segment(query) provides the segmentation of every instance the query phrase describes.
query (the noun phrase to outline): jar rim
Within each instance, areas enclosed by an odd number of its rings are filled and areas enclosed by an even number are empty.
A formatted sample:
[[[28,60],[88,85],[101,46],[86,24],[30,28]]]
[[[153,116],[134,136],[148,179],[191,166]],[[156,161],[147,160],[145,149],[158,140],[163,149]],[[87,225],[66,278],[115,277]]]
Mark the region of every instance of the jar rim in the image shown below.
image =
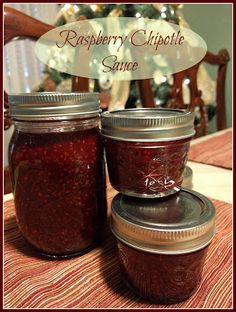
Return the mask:
[[[109,111],[102,113],[101,117],[102,133],[104,137],[106,137],[118,140],[129,141],[149,141],[174,139],[174,140],[192,137],[195,133],[193,121],[194,121],[194,113],[186,110],[166,108],[138,108],[134,109],[130,109],[118,110],[110,112]]]
[[[79,92],[34,92],[30,93],[13,93],[8,96],[9,104],[9,113],[10,117],[14,120],[68,120],[78,118],[84,118],[94,116],[98,116],[100,112],[99,103],[99,93]]]
[[[120,194],[116,195],[112,202],[111,229],[113,233],[118,239],[135,248],[152,253],[169,254],[181,254],[193,252],[203,248],[209,244],[213,238],[215,233],[215,208],[212,202],[205,196],[197,192],[183,188],[178,193],[162,199],[142,200],[133,198]]]

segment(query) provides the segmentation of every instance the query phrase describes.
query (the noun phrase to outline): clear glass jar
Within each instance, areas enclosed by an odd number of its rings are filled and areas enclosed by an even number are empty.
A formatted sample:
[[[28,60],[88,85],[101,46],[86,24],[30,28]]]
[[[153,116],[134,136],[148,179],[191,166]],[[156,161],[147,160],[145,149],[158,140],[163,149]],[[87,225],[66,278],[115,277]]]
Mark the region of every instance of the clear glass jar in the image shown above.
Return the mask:
[[[44,254],[54,257],[65,257],[81,254],[93,248],[99,240],[106,220],[106,206],[103,149],[99,126],[99,107],[97,94],[63,93],[43,93],[35,94],[30,94],[10,96],[10,111],[15,127],[9,148],[9,163],[17,220],[19,228],[25,239]]]
[[[102,113],[102,131],[106,152],[108,170],[111,184],[117,190],[123,194],[136,197],[144,197],[148,198],[163,197],[178,192],[180,188],[183,178],[183,173],[187,160],[187,156],[191,139],[194,134],[193,113],[174,109],[128,109],[128,110],[108,112]]]
[[[146,199],[134,198],[119,194],[113,199],[112,206],[111,229],[117,240],[119,261],[123,279],[126,285],[138,295],[146,299],[159,304],[172,304],[180,302],[190,297],[197,289],[201,280],[204,263],[209,245],[214,236],[215,230],[215,209],[213,205],[207,198],[200,194],[183,188],[180,192],[161,199]]]
[[[192,189],[193,187],[193,173],[192,169],[188,166],[185,166],[185,168],[183,174],[183,181],[181,185],[181,186],[185,188]]]

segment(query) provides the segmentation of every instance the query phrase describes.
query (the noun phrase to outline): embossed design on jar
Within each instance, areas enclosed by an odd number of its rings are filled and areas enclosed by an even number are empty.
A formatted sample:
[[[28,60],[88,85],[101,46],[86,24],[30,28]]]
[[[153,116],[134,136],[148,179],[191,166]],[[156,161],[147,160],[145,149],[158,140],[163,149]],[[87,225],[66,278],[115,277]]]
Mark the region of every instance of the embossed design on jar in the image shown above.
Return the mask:
[[[114,188],[123,193],[129,195],[146,195],[151,197],[160,192],[166,193],[165,192],[181,185],[183,177],[183,171],[187,161],[187,154],[188,152],[190,139],[168,142],[152,143],[142,142],[127,142],[117,141],[109,139],[105,139],[106,152],[107,158],[108,169],[111,183]]]
[[[177,255],[165,255],[148,253],[143,251],[132,248],[118,240],[118,245],[120,264],[123,275],[124,281],[136,294],[153,302],[167,304],[177,303],[189,298],[198,286],[200,281],[204,262],[206,255],[207,248],[189,254]]]
[[[142,185],[144,184],[147,189],[154,192],[160,192],[164,190],[162,189],[169,189],[171,188],[176,184],[175,181],[169,179],[171,178],[165,176],[161,174],[159,174],[154,171],[155,172],[152,172],[146,176],[140,181]]]
[[[174,285],[181,286],[185,284],[188,279],[192,279],[194,276],[194,272],[191,270],[190,270],[182,265],[178,265],[180,266],[176,266],[172,272],[171,277],[171,281],[172,281]]]

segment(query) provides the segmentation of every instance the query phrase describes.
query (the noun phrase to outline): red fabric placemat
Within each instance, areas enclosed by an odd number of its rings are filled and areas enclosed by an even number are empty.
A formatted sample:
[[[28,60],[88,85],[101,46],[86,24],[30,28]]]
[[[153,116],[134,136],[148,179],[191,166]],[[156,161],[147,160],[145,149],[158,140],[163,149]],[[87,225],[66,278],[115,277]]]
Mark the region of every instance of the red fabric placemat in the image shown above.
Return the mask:
[[[213,165],[229,169],[232,169],[232,128],[226,132],[223,133],[218,136],[209,139],[191,146],[189,152],[188,156],[188,160],[199,162],[201,163]]]
[[[11,308],[168,308],[232,308],[232,230],[231,226],[232,214],[232,205],[217,200],[213,201],[217,209],[217,233],[209,249],[203,273],[203,279],[197,292],[188,300],[180,304],[168,306],[151,304],[136,296],[122,284],[116,252],[115,240],[108,228],[102,245],[90,252],[80,257],[61,261],[51,261],[38,258],[21,236],[17,227],[14,211],[14,204],[12,200],[5,203],[5,236],[4,259],[4,308]],[[109,203],[116,192],[110,188],[109,195]]]

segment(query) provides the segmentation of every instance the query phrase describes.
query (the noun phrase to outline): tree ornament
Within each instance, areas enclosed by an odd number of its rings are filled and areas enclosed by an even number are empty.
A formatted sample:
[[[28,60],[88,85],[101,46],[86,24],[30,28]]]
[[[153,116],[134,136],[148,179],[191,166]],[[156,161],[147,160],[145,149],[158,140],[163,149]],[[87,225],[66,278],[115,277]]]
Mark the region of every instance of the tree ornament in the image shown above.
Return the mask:
[[[112,85],[113,80],[112,79],[111,75],[106,74],[108,75],[103,74],[99,79],[99,87],[100,85],[101,89],[106,90],[110,89]]]
[[[119,80],[115,80],[113,83],[111,91],[111,99],[109,107],[110,112],[111,111],[119,109],[124,109],[125,107],[125,105],[129,97],[130,89],[130,81],[128,80],[123,81]]]
[[[108,91],[102,91],[99,93],[100,105],[101,109],[105,110],[108,109],[110,103],[111,97],[110,92]]]
[[[178,22],[178,16],[177,16],[175,11],[172,5],[173,4],[165,4],[163,8],[161,10],[161,17],[164,21],[165,20],[169,22],[172,22],[176,24],[178,24],[179,20]]]
[[[65,20],[66,21],[68,22],[75,21],[75,14],[79,11],[78,6],[69,4],[67,4],[69,3],[65,4],[63,8],[61,9],[62,15]]]
[[[163,82],[165,81],[164,78],[163,72],[161,70],[157,69],[154,73],[154,80],[155,84],[159,85]]]
[[[56,89],[56,84],[52,79],[48,78],[43,82],[43,85],[44,91],[49,92],[55,91]]]
[[[57,84],[56,91],[71,91],[72,87],[72,80],[69,78],[68,78],[64,80],[58,85]]]
[[[154,19],[158,19],[160,16],[160,12],[157,8],[155,11],[153,4],[137,4],[133,6],[135,9],[133,15],[134,17],[136,13],[142,14],[141,15],[142,17],[147,18]]]
[[[202,91],[202,98],[205,104],[210,104],[214,103],[215,106],[216,104],[216,81],[213,80],[208,73],[205,66],[202,63],[199,67],[197,78],[198,89]]]
[[[154,3],[156,4],[152,4],[155,9],[159,11],[161,11],[164,6],[164,4],[162,3]]]
[[[166,76],[168,84],[171,85],[173,85],[174,81],[173,75],[171,74],[167,74]]]
[[[169,98],[169,93],[170,87],[167,81],[166,81],[162,83],[157,87],[156,91],[156,95],[155,93],[157,99],[156,100],[157,104],[161,106],[164,106],[167,102]]]
[[[119,8],[115,8],[117,9],[114,9],[110,12],[108,16],[111,17],[117,17],[122,16],[122,10]]]
[[[166,56],[165,55],[157,54],[157,55],[153,57],[154,62],[160,67],[168,67],[168,63],[166,59]]]
[[[94,12],[101,12],[103,10],[103,6],[105,5],[102,4],[93,4],[92,3],[91,8]]]
[[[173,3],[172,6],[175,11],[179,10],[183,8],[183,4],[175,3]]]

